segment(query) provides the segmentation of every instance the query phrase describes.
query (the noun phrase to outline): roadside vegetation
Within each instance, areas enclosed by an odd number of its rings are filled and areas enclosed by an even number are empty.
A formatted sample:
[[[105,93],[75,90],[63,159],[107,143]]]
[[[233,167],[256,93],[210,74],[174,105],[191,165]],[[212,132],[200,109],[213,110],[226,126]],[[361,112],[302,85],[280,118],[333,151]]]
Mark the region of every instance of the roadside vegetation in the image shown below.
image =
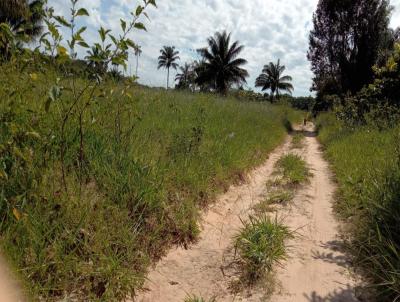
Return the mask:
[[[368,301],[396,301],[400,296],[400,241],[398,229],[400,225],[399,214],[399,181],[400,177],[399,154],[399,143],[400,51],[399,28],[395,29],[390,28],[391,7],[389,1],[352,1],[345,4],[330,0],[321,0],[314,16],[314,28],[310,35],[310,45],[309,56],[315,76],[313,87],[317,94],[314,113],[329,109],[331,113],[320,113],[317,119],[320,140],[324,145],[326,155],[332,165],[339,187],[336,205],[337,211],[346,223],[349,249],[352,253],[357,270],[362,273],[367,284],[365,288]],[[341,47],[333,41],[346,41]],[[353,35],[356,31],[358,39]],[[368,49],[361,45],[368,45]]]
[[[379,130],[374,127],[366,126],[355,129],[346,127],[331,114],[319,116],[320,138],[326,149],[326,154],[331,163],[339,185],[339,189],[336,207],[339,214],[347,223],[349,230],[349,248],[354,256],[354,261],[358,269],[364,273],[369,283],[368,291],[379,301],[392,301],[400,295],[400,270],[399,253],[400,240],[398,234],[400,223],[399,191],[400,187],[399,138],[399,127],[383,130]]]
[[[149,265],[160,258],[171,245],[187,246],[197,238],[200,211],[231,184],[242,180],[247,170],[262,162],[272,150],[285,139],[287,123],[300,121],[301,114],[285,105],[275,105],[238,101],[225,93],[234,84],[244,80],[245,73],[239,69],[233,77],[221,77],[219,73],[203,77],[204,86],[214,82],[214,76],[219,77],[217,93],[199,93],[198,87],[192,91],[170,91],[146,88],[136,84],[136,78],[123,75],[130,51],[139,61],[140,47],[129,38],[133,30],[145,30],[146,7],[156,5],[154,0],[146,0],[132,12],[132,21],[122,20],[118,37],[106,28],[98,28],[98,43],[89,46],[84,38],[85,28],[78,25],[88,12],[77,0],[71,0],[71,18],[56,15],[53,9],[41,1],[38,10],[43,26],[33,35],[27,29],[24,22],[19,22],[19,27],[2,22],[0,33],[0,82],[0,216],[1,249],[25,284],[27,294],[35,300],[57,301],[63,299],[93,301],[121,301],[133,296],[142,285]],[[160,57],[160,68],[177,68],[178,53],[171,47],[165,47]],[[35,49],[24,48],[23,41],[31,41],[36,36],[41,46]],[[78,59],[78,49],[87,51],[86,59]],[[217,36],[229,45],[229,34]],[[72,33],[67,41],[62,38],[63,30]],[[238,53],[243,49],[236,44],[232,49]],[[20,1],[25,10],[33,9]],[[21,13],[20,19],[30,14]]]

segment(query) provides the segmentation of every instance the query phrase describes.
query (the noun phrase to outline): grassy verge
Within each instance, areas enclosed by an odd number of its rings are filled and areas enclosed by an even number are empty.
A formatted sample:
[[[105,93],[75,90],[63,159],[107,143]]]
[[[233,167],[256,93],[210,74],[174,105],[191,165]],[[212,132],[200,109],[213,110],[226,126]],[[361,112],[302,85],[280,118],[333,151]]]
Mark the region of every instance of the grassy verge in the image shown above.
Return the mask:
[[[218,301],[214,298],[208,299],[209,300],[202,298],[204,297],[200,297],[193,295],[194,296],[190,296],[185,299],[184,302],[216,302]]]
[[[350,243],[349,248],[353,252],[355,263],[360,270],[364,273],[371,286],[369,288],[376,301],[392,301],[398,298],[400,294],[400,238],[399,234],[400,222],[400,173],[399,150],[399,127],[382,131],[369,127],[350,129],[346,128],[330,114],[320,116],[318,121],[319,137],[325,148],[325,152],[334,169],[339,186],[336,208],[338,212],[348,223],[349,227]],[[367,301],[373,301],[372,297]]]
[[[11,67],[3,66],[0,73],[0,180],[0,225],[1,247],[26,283],[28,294],[47,300],[59,300],[65,297],[88,301],[116,301],[123,300],[141,286],[149,263],[157,259],[173,244],[187,245],[195,239],[198,233],[197,223],[200,210],[233,182],[241,180],[244,172],[263,161],[269,153],[284,140],[288,119],[297,122],[302,118],[300,114],[286,107],[255,103],[243,103],[210,95],[169,92],[132,86],[128,93],[122,94],[117,83],[102,83],[95,101],[87,108],[80,120],[78,112],[74,112],[65,126],[65,172],[68,192],[61,185],[62,172],[60,158],[62,144],[60,108],[70,104],[69,90],[65,90],[60,100],[46,112],[44,106],[49,90],[48,82],[55,82],[55,74],[38,74],[33,81],[29,75],[15,72]],[[83,124],[82,134],[78,125],[81,120]],[[85,85],[83,79],[75,85]]]

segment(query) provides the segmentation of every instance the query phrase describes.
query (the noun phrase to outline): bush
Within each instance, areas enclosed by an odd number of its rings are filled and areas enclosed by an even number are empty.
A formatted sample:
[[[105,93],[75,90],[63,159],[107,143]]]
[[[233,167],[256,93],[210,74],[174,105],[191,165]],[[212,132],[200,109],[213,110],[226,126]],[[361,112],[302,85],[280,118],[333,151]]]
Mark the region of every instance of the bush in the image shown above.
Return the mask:
[[[277,221],[277,219],[273,220],[266,215],[258,217],[250,216],[248,222],[244,222],[243,228],[234,240],[235,247],[239,255],[242,269],[243,269],[243,277],[247,282],[252,283],[263,277],[267,273],[272,271],[274,265],[286,259],[286,252],[285,241],[292,236],[292,235],[288,228]]]

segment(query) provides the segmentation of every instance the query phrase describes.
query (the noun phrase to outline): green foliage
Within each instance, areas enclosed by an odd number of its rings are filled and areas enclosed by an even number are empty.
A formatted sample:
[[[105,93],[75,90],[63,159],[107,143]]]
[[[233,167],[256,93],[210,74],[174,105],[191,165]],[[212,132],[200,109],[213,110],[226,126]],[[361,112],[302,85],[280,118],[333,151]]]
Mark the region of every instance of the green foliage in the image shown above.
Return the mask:
[[[102,81],[95,93],[90,106],[80,115],[71,115],[63,131],[59,121],[64,108],[70,108],[74,101],[72,90],[65,89],[68,79],[57,80],[58,74],[50,69],[41,71],[30,65],[22,73],[14,63],[1,65],[0,112],[0,224],[1,247],[20,273],[30,292],[36,297],[41,296],[46,300],[61,300],[67,292],[73,294],[77,300],[96,301],[120,301],[140,287],[149,262],[160,257],[171,244],[188,245],[198,234],[197,223],[200,209],[231,183],[240,179],[241,173],[261,162],[269,152],[282,142],[287,132],[280,122],[285,117],[298,123],[302,115],[284,106],[238,102],[233,99],[221,99],[212,95],[158,91],[138,87],[127,82]],[[84,169],[80,168],[80,120],[85,140]],[[69,191],[64,190],[60,155],[64,140],[64,177]],[[76,78],[78,90],[92,82],[86,78]],[[48,98],[53,103],[45,111]],[[57,89],[48,84],[56,83]]]
[[[354,96],[349,96],[342,102],[337,102],[339,105],[335,108],[337,112],[338,117],[348,125],[352,126],[369,124],[381,129],[389,127],[396,124],[400,119],[400,66],[400,44],[396,44],[393,53],[388,59],[384,66],[380,67],[374,66],[375,79],[373,83],[365,87]]]
[[[288,154],[281,157],[277,163],[277,167],[279,170],[279,172],[282,176],[282,181],[289,185],[298,185],[307,181],[310,175],[310,173],[306,163],[299,155],[292,154]]]
[[[245,47],[239,44],[239,41],[236,41],[231,44],[231,34],[229,34],[225,31],[221,32],[216,32],[213,37],[207,38],[208,46],[198,50],[199,53],[202,57],[202,61],[197,70],[198,76],[195,82],[200,85],[207,85],[221,94],[226,95],[229,90],[234,84],[239,85],[246,83],[246,79],[249,75],[247,71],[241,67],[248,63],[245,59],[238,57]]]
[[[320,139],[326,148],[327,156],[333,166],[340,189],[336,206],[338,213],[349,222],[351,239],[349,247],[354,256],[354,262],[365,274],[371,286],[366,289],[371,290],[377,301],[393,301],[400,295],[400,256],[400,240],[398,231],[400,224],[399,192],[400,188],[399,142],[399,126],[381,132],[374,127],[347,128],[342,122],[336,120],[332,114],[319,116]]]
[[[249,221],[243,223],[243,228],[234,240],[236,249],[238,253],[243,271],[243,278],[250,284],[258,280],[266,274],[272,271],[275,264],[281,263],[287,256],[286,252],[285,241],[292,236],[292,234],[287,227],[278,222],[276,218],[275,221],[266,215],[257,217],[253,216],[249,217]]]
[[[293,86],[290,82],[292,81],[292,76],[282,75],[286,68],[284,65],[280,65],[280,60],[275,64],[271,62],[267,65],[265,65],[260,76],[256,79],[255,86],[260,88],[264,91],[269,89],[271,91],[270,96],[272,102],[275,98],[279,98],[281,91],[285,91],[291,94],[293,90]]]
[[[292,147],[295,149],[301,149],[304,145],[304,138],[305,140],[304,134],[300,132],[301,133],[296,133],[293,135],[292,142]]]
[[[194,296],[190,296],[185,299],[184,302],[216,302],[218,301],[214,298],[213,298],[207,300],[201,297],[200,297],[193,295]]]

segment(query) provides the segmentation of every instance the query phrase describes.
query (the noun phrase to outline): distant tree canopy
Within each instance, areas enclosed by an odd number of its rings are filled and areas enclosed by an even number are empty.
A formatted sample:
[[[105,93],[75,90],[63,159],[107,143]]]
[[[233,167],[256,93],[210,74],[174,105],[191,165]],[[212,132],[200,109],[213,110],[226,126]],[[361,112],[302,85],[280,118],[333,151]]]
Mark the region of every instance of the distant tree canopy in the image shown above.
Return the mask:
[[[285,66],[280,64],[280,59],[275,65],[272,61],[263,68],[262,72],[256,80],[255,85],[256,87],[260,87],[263,91],[270,90],[270,96],[271,102],[275,98],[279,98],[281,91],[288,92],[290,95],[294,88],[290,82],[292,81],[292,77],[287,75],[283,75],[286,68]]]
[[[320,0],[313,18],[314,29],[310,32],[310,43],[308,55],[315,76],[313,80],[313,90],[317,91],[318,96],[336,94],[356,93],[365,85],[373,81],[373,73],[372,68],[381,56],[389,56],[384,54],[387,48],[393,48],[396,32],[389,29],[389,25],[391,8],[388,0]]]
[[[222,94],[226,94],[233,84],[240,85],[246,82],[246,79],[249,75],[247,71],[241,67],[247,63],[247,60],[238,57],[245,47],[237,41],[231,43],[231,35],[224,32],[217,32],[214,36],[208,39],[208,47],[199,50],[200,55],[204,58],[197,70],[198,74],[196,83],[202,86],[207,85],[212,87],[220,93]]]
[[[175,47],[171,46],[164,46],[160,51],[160,55],[158,59],[158,69],[164,68],[167,69],[167,90],[169,87],[169,79],[170,69],[172,68],[176,70],[177,69],[179,65],[178,65],[177,61],[180,60],[179,53],[179,51],[175,50]]]

